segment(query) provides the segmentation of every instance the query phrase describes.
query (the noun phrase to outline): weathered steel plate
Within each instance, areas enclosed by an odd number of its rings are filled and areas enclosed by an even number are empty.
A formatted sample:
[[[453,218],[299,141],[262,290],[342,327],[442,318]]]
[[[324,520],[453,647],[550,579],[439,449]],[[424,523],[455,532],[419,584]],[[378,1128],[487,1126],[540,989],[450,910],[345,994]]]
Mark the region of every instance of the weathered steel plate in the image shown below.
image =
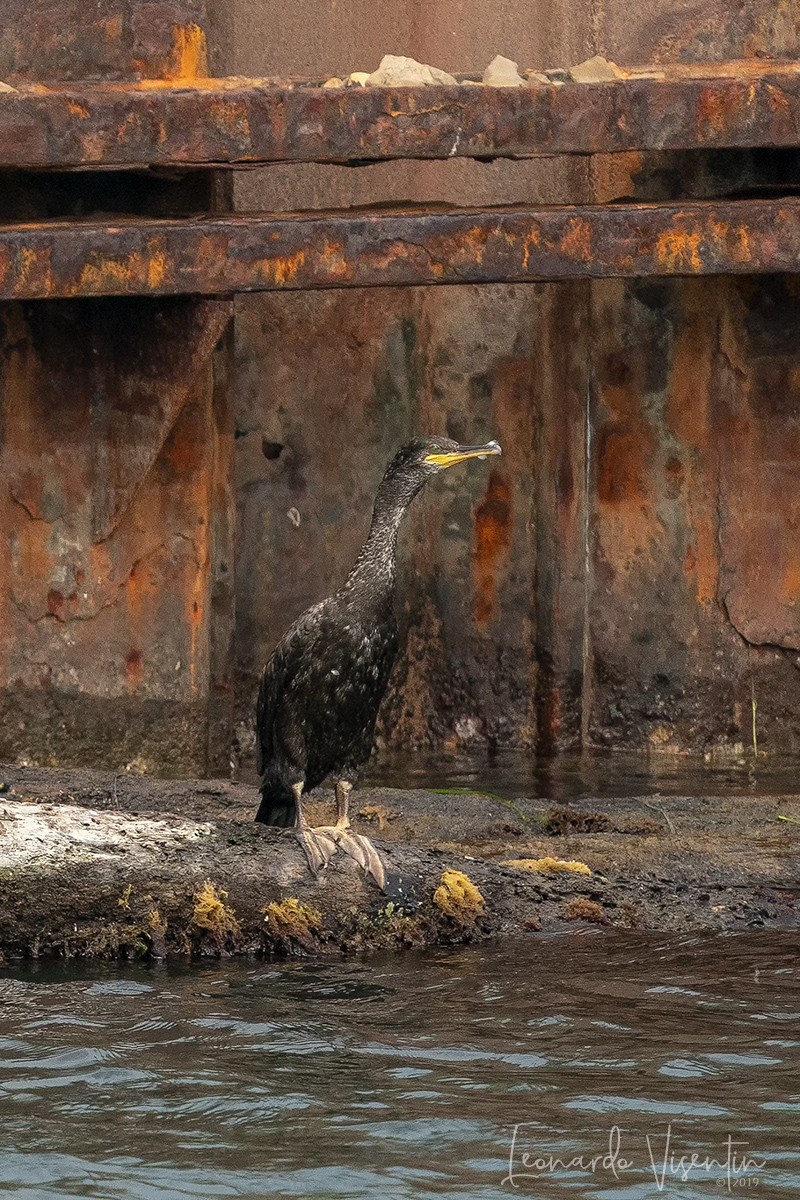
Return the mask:
[[[795,64],[726,64],[727,76],[697,66],[692,77],[636,77],[592,84],[533,84],[515,89],[475,86],[326,89],[311,85],[278,86],[268,81],[228,79],[128,84],[71,84],[55,88],[31,85],[0,95],[0,167],[60,167],[370,161],[401,158],[497,157],[605,153],[646,150],[800,145],[800,74]]]
[[[628,205],[470,211],[363,211],[350,214],[269,215],[182,220],[131,219],[106,223],[55,222],[0,227],[0,299],[125,295],[204,294],[351,287],[533,281],[546,279],[744,274],[797,271],[800,264],[800,198],[668,205]]]

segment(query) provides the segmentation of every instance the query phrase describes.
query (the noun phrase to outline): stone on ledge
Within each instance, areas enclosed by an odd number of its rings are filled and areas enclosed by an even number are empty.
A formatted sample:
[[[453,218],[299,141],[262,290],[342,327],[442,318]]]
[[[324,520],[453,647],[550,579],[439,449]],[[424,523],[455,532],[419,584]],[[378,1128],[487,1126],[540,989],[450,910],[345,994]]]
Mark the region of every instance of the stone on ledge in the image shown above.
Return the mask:
[[[484,71],[483,76],[483,84],[487,86],[500,87],[517,87],[525,85],[525,81],[519,73],[517,63],[501,55],[496,55]]]
[[[383,57],[377,70],[370,75],[366,82],[373,86],[418,86],[441,85],[457,85],[457,80],[451,75],[427,64],[420,63],[410,57],[387,55]]]
[[[625,78],[625,74],[616,64],[599,55],[595,55],[581,63],[570,68],[570,74],[573,81],[580,83],[589,83],[602,82]]]

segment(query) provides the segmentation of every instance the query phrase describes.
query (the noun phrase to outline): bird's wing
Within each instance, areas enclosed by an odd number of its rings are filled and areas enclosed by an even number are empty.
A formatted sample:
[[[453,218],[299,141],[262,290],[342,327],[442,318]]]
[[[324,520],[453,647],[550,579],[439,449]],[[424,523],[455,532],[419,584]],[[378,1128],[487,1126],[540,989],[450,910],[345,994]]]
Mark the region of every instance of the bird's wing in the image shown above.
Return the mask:
[[[273,753],[273,728],[275,716],[287,685],[292,679],[297,655],[314,640],[323,624],[326,601],[307,609],[294,623],[282,638],[265,666],[261,680],[256,708],[257,771],[262,776]]]

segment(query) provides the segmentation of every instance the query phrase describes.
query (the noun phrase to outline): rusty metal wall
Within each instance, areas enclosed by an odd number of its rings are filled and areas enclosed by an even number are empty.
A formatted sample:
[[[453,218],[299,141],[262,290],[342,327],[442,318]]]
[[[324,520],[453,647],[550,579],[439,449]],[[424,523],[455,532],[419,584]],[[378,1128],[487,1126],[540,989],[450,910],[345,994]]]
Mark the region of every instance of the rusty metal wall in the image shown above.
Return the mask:
[[[215,640],[225,639],[226,617],[219,577],[232,568],[218,493],[226,489],[232,437],[223,425],[224,403],[214,404],[213,356],[230,316],[229,302],[110,300],[0,305],[0,422],[4,486],[0,490],[0,629],[0,759],[164,767],[203,771],[216,758],[212,658],[220,670]]]
[[[233,511],[231,480],[233,429],[228,372],[232,303],[183,297],[172,299],[106,299],[0,304],[0,759],[195,773],[228,770],[232,705]],[[0,79],[7,81],[161,78],[178,82],[220,64],[223,26],[214,24],[206,0],[105,0],[98,4],[5,1],[0,46]],[[98,174],[16,172],[4,175],[0,213],[5,221],[137,212],[173,216],[225,207],[224,193],[210,172]]]
[[[503,460],[444,476],[419,501],[404,530],[402,604],[409,645],[395,676],[380,731],[383,745],[446,747],[512,745],[549,752],[586,745],[704,751],[752,743],[754,719],[760,749],[797,749],[800,571],[797,553],[798,292],[795,278],[608,281],[241,297],[233,344],[227,303],[182,299],[44,301],[0,306],[0,421],[4,483],[0,495],[0,756],[193,772],[226,769],[234,674],[240,751],[248,761],[256,678],[271,647],[295,615],[342,580],[366,530],[373,495],[388,455],[412,431],[445,431],[460,438],[500,437]],[[800,36],[791,3],[606,3],[423,3],[319,6],[307,3],[104,0],[98,6],[7,0],[0,57],[0,80],[190,78],[206,71],[315,76],[374,66],[383,51],[407,52],[450,69],[479,69],[499,50],[528,67],[567,65],[598,51],[629,63],[800,54]],[[386,163],[367,168],[280,165],[242,174],[236,186],[237,207],[291,210],[409,199],[459,204],[585,202],[704,193],[728,170],[731,190],[798,179],[796,154],[777,161],[655,155],[515,163]],[[11,178],[0,203],[16,218],[127,211],[165,215],[225,208],[213,179],[150,174],[77,187],[70,176]],[[233,507],[239,516],[235,594],[231,577]]]
[[[547,753],[586,745],[716,753],[752,748],[754,711],[759,749],[795,750],[798,744],[797,578],[793,574],[798,470],[792,434],[800,375],[794,280],[782,277],[749,282],[726,279],[582,283],[298,296],[253,296],[236,300],[239,545],[237,648],[239,737],[247,759],[251,700],[258,667],[289,620],[342,579],[362,537],[384,458],[412,430],[498,435],[506,452],[498,471],[438,481],[410,516],[403,547],[409,648],[395,675],[381,730],[385,745],[434,747],[521,745]],[[598,51],[622,63],[725,60],[762,54],[798,57],[800,32],[790,4],[601,3],[530,6],[454,4],[346,5],[309,20],[305,0],[283,5],[277,24],[271,6],[241,0],[236,9],[236,71],[320,76],[374,67],[383,51],[411,54],[449,70],[479,69],[498,51],[529,67],[565,66]],[[333,166],[273,167],[240,175],[235,188],[239,209],[292,210],[404,199],[468,204],[581,202],[732,193],[795,181],[798,156],[750,155],[640,155],[516,163],[385,163],[358,172]]]
[[[230,52],[232,28],[226,0],[106,0],[88,5],[84,0],[3,0],[0,46],[0,79],[6,82],[149,78],[171,79],[223,71]]]

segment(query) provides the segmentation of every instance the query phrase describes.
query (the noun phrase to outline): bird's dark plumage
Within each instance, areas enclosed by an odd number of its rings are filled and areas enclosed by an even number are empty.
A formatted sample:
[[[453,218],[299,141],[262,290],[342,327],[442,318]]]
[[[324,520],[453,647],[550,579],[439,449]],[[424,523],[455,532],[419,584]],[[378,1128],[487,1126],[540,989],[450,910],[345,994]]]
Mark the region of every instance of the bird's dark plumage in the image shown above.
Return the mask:
[[[418,438],[403,447],[390,463],[376,496],[369,536],[345,583],[334,595],[303,612],[280,641],[264,670],[257,705],[258,770],[261,776],[262,801],[255,819],[270,825],[289,825],[297,823],[296,786],[300,781],[308,792],[330,775],[351,782],[370,755],[377,716],[397,650],[397,630],[394,609],[396,535],[403,516],[423,485],[439,470],[465,458],[500,452],[496,442],[483,447],[463,447],[448,439]]]

